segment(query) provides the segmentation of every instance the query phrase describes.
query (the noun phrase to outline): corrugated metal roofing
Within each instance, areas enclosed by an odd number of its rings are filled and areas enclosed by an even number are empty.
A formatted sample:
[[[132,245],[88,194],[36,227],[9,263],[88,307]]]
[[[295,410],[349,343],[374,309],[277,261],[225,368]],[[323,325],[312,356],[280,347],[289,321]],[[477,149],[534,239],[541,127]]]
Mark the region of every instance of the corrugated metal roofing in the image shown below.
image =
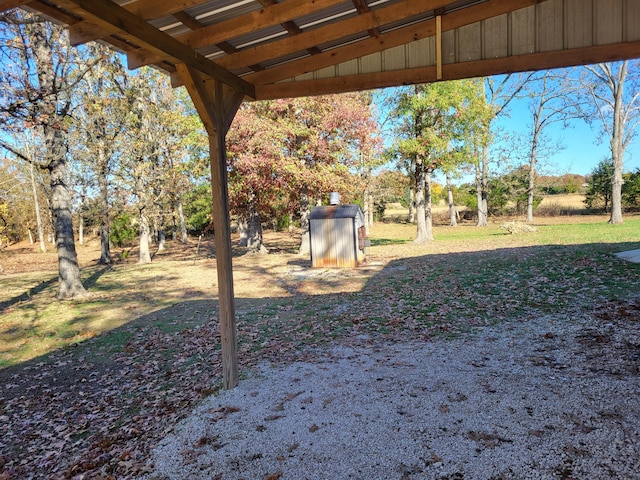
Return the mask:
[[[0,8],[23,6],[69,25],[73,43],[99,40],[126,52],[132,68],[148,64],[172,73],[175,85],[183,81],[176,73],[178,63],[185,63],[255,98],[269,98],[338,92],[554,67],[640,57],[640,0],[331,0],[130,0],[3,0]]]

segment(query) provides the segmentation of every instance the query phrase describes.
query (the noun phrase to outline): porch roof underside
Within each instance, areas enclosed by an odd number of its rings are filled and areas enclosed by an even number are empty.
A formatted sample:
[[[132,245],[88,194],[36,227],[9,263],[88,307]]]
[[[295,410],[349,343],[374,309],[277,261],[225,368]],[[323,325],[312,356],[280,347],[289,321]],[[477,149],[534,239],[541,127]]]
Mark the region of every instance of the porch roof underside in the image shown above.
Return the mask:
[[[621,60],[640,57],[640,1],[634,0],[237,0],[0,0],[0,11],[18,7],[39,13],[68,27],[72,44],[77,45],[96,39],[126,54],[130,68],[152,65],[171,74],[174,85],[180,85],[182,77],[177,73],[183,64],[244,94],[246,98],[267,99],[335,93],[497,74]]]

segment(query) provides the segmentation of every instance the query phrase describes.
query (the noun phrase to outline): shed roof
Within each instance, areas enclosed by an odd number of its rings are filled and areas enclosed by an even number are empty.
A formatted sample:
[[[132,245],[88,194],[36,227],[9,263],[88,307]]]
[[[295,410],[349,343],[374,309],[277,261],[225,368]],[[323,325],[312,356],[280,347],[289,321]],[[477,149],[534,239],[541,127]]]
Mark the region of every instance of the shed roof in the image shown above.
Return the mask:
[[[171,74],[175,85],[180,84],[183,77],[176,74],[180,64],[185,64],[244,93],[247,97],[262,99],[343,92],[399,85],[617,60],[640,57],[640,1],[634,0],[210,0],[0,0],[0,10],[19,6],[45,15],[68,26],[73,45],[99,39],[126,53],[130,67],[153,65]]]
[[[342,204],[344,205],[328,206],[317,206],[313,208],[309,216],[309,220],[330,219],[355,218],[360,214],[362,215],[360,206],[355,204]]]

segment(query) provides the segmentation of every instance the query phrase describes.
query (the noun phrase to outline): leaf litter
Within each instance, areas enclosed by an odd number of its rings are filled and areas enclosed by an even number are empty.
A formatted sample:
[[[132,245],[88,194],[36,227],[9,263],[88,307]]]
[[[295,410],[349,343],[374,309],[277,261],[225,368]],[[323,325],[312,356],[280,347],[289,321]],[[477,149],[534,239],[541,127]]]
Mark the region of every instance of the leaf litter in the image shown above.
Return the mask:
[[[377,387],[368,396],[353,390],[349,401],[358,425],[350,439],[320,420],[321,415],[308,419],[296,434],[330,435],[323,453],[311,452],[300,438],[285,437],[279,463],[251,477],[252,463],[272,458],[267,451],[235,459],[239,468],[229,471],[214,461],[194,473],[186,468],[172,478],[262,478],[276,473],[285,478],[300,478],[305,454],[321,464],[332,460],[335,449],[353,459],[372,458],[372,451],[353,443],[372,425],[385,424],[366,413],[373,397],[383,395],[383,418],[414,421],[435,412],[441,421],[465,422],[457,408],[488,396],[495,401],[506,395],[502,370],[494,364],[505,351],[522,353],[515,368],[551,389],[546,396],[561,395],[563,420],[525,425],[519,435],[508,435],[497,426],[442,424],[442,448],[433,448],[438,437],[424,425],[393,438],[396,452],[405,437],[428,436],[414,456],[392,467],[391,477],[354,473],[354,478],[432,478],[454,478],[467,471],[465,478],[491,478],[489,472],[463,466],[474,463],[455,449],[460,435],[484,453],[484,445],[467,437],[470,431],[512,440],[487,450],[496,451],[518,444],[518,438],[536,439],[559,435],[565,443],[548,454],[550,478],[570,478],[589,466],[599,451],[601,465],[587,478],[632,478],[639,473],[637,448],[638,390],[629,391],[629,382],[638,382],[640,345],[638,301],[619,289],[619,279],[624,276],[627,292],[638,288],[638,276],[630,266],[624,273],[613,258],[596,250],[552,247],[539,248],[533,264],[520,261],[526,251],[461,252],[443,262],[440,255],[383,261],[366,271],[289,279],[290,268],[272,268],[286,286],[282,297],[238,301],[239,356],[242,370],[250,377],[240,385],[254,381],[249,397],[259,402],[272,376],[259,373],[265,364],[276,378],[286,366],[308,363],[317,374],[331,374],[324,385],[329,391],[323,396],[316,391],[322,383],[315,377],[312,388],[303,385],[310,377],[296,374],[269,407],[283,406],[278,414],[265,413],[251,431],[254,435],[273,434],[273,426],[289,421],[292,404],[309,411],[321,408],[328,414],[344,409],[340,389],[356,382],[340,379],[331,362],[343,362],[345,350],[359,373],[357,359],[376,358],[369,368],[394,368],[393,381],[381,374],[369,380]],[[233,412],[210,412],[209,427],[222,429],[250,414],[243,403],[215,404],[221,381],[221,363],[215,301],[191,310],[188,301],[160,313],[179,317],[173,330],[158,329],[152,317],[121,329],[128,337],[122,348],[109,346],[101,336],[11,369],[0,369],[0,478],[163,478],[162,465],[156,445],[198,406],[213,401],[211,408],[239,408]],[[463,371],[470,368],[476,375],[469,384],[450,381],[458,372],[449,373],[441,385],[426,377],[407,384],[415,372],[433,368],[414,356],[430,347],[456,352],[448,361]],[[194,463],[204,462],[215,445],[223,454],[235,444],[216,431],[193,439],[181,451],[199,453],[186,456]],[[577,413],[585,418],[584,430],[563,413],[576,413],[568,394],[596,383],[603,387],[589,398],[600,406]],[[543,417],[534,401],[520,409],[516,398],[507,411],[519,420]],[[596,442],[588,448],[563,434],[570,424],[571,435],[603,436],[613,447]],[[402,398],[430,400],[419,412],[397,399],[398,381],[408,389]],[[509,328],[529,326],[537,332],[526,340],[537,348],[526,348]],[[482,343],[484,350],[473,355],[477,331],[495,340]],[[614,448],[625,452],[615,461]],[[586,449],[593,455],[570,455]],[[605,465],[610,477],[599,476]],[[348,478],[341,469],[334,478]],[[448,446],[447,434],[457,442]],[[321,285],[323,295],[313,295]],[[375,445],[375,435],[365,438]]]

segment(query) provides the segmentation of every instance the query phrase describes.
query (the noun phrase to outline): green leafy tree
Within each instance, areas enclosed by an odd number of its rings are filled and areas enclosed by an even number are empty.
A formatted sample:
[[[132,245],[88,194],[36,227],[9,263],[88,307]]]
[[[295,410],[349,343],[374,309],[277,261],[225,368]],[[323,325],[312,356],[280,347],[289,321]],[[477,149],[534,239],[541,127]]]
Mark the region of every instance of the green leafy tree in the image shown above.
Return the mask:
[[[585,195],[585,205],[589,208],[602,208],[605,212],[609,212],[612,207],[612,186],[614,175],[614,170],[613,163],[608,159],[603,159],[592,172],[588,179],[588,184],[587,191]],[[634,209],[640,207],[640,168],[634,172],[623,173],[623,185],[621,191],[621,200],[623,209]]]
[[[402,90],[396,97],[393,111],[396,118],[395,125],[396,140],[390,152],[393,157],[407,166],[411,177],[415,183],[415,195],[417,227],[414,243],[425,243],[433,239],[431,207],[431,175],[437,167],[452,173],[473,148],[473,138],[479,126],[483,125],[483,101],[479,83],[472,79],[416,86]]]
[[[623,205],[630,209],[636,209],[640,208],[640,167],[636,171],[624,174],[624,180],[622,196]]]
[[[588,178],[588,184],[587,191],[585,195],[585,203],[588,208],[593,208],[602,207],[606,213],[609,211],[611,200],[612,180],[614,171],[613,164],[609,159],[603,159],[591,173]]]

